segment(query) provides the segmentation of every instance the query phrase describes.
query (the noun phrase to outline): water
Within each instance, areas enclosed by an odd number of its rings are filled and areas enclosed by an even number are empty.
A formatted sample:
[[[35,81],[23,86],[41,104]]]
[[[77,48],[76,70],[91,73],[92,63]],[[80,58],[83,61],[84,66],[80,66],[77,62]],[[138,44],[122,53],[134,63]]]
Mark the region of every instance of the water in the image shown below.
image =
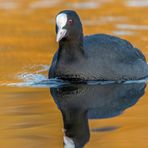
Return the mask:
[[[101,119],[114,117],[123,113],[124,110],[136,104],[140,98],[142,96],[143,96],[146,85],[145,83],[132,83],[128,84],[119,84],[97,85],[87,85],[83,84],[67,86],[68,87],[55,88],[51,88],[50,91],[54,99],[54,100],[61,112],[63,117],[65,135],[66,139],[64,137],[64,142],[67,147],[71,145],[74,147],[82,147],[89,141],[90,135],[88,121],[88,119]],[[108,126],[93,130],[91,131],[96,132],[105,132],[115,130],[117,130],[121,126],[117,125],[111,128],[109,124]]]
[[[63,147],[63,140],[67,145],[85,144],[85,148],[105,148],[109,147],[116,148],[137,148],[141,147],[148,148],[148,100],[148,91],[146,86],[147,80],[131,81],[124,84],[118,84],[102,82],[89,82],[88,85],[72,85],[57,79],[49,80],[47,78],[49,66],[54,53],[57,48],[55,40],[55,16],[60,10],[67,9],[76,9],[80,15],[83,23],[85,34],[91,34],[99,32],[117,35],[128,40],[133,43],[136,47],[140,48],[147,58],[148,43],[148,17],[147,0],[112,0],[74,1],[57,0],[53,2],[37,0],[27,0],[18,1],[0,0],[0,81],[0,97],[1,101],[0,108],[0,147],[8,148],[17,147],[27,148],[40,147],[46,148],[53,147],[58,148]],[[71,135],[76,136],[75,140],[71,139]]]

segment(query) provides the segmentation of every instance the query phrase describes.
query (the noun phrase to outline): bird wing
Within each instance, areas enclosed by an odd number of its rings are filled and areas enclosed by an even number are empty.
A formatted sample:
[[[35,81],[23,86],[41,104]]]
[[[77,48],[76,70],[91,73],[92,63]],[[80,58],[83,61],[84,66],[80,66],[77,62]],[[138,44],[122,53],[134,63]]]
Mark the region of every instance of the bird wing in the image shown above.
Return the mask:
[[[145,57],[144,56],[140,50],[136,48],[130,43],[127,40],[121,39],[120,38],[109,35],[103,34],[98,34],[94,35],[86,36],[84,39],[84,47],[89,54],[91,49],[92,54],[99,54],[99,56],[102,56],[110,58],[115,58],[121,61],[133,61],[138,59],[136,58],[146,61]]]

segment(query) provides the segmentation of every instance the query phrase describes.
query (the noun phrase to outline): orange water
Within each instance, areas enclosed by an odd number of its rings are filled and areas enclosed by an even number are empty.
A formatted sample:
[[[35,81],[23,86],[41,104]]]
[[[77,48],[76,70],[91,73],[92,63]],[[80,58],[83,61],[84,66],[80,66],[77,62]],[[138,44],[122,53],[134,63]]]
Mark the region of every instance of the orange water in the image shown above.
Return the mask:
[[[148,0],[101,0],[84,1],[76,0],[56,0],[52,1],[48,0],[0,0],[0,80],[0,84],[8,84],[23,81],[18,79],[18,74],[32,73],[36,73],[35,71],[40,69],[43,65],[49,65],[54,53],[57,49],[57,45],[55,41],[55,16],[60,10],[67,9],[76,9],[82,20],[85,34],[102,33],[112,34],[128,40],[143,51],[144,55],[148,58]],[[51,147],[58,148],[63,147],[62,117],[47,88],[13,87],[1,85],[0,98],[0,148],[14,148],[18,147],[27,148],[41,148],[39,147],[47,148]],[[107,132],[91,132],[91,137],[89,142],[86,147],[98,148],[96,147],[105,148],[111,147],[114,148],[137,148],[141,147],[148,148],[148,94],[146,87],[146,93],[135,106],[125,111],[124,114],[114,118],[99,120],[89,120],[90,128],[98,128],[108,126],[118,126],[119,128],[113,131]],[[41,73],[47,77],[47,70]]]

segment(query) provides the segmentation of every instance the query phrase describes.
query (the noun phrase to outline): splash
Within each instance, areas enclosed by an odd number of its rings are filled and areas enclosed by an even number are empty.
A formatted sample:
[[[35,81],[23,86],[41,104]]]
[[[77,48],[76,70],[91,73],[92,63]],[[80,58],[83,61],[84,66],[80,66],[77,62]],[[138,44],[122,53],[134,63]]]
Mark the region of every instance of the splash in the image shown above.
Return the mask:
[[[28,71],[33,71],[31,72],[25,72],[19,73],[16,75],[16,79],[20,80],[20,82],[4,83],[0,85],[2,86],[19,87],[41,87],[39,88],[46,87],[61,87],[59,86],[64,85],[68,83],[67,81],[63,81],[59,79],[53,78],[55,79],[48,79],[46,75],[44,74],[43,73],[43,72],[48,71],[49,67],[50,66],[39,64],[41,65],[35,65],[25,68],[27,67],[22,68]]]
[[[26,73],[22,73],[24,74],[20,74],[17,76],[19,80],[23,81],[21,82],[14,83],[2,84],[4,85],[14,87],[40,87],[38,88],[46,87],[48,88],[51,87],[49,88],[64,86],[62,85],[69,84],[67,81],[64,81],[56,78],[52,79],[47,79],[47,77],[45,75],[41,74],[36,74]]]

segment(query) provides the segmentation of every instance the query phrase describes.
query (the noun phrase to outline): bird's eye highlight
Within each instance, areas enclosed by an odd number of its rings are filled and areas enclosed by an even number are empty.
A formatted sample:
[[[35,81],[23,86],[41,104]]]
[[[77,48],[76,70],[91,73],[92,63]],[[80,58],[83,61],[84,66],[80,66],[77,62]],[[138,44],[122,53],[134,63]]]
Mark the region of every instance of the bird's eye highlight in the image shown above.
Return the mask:
[[[71,19],[68,20],[68,25],[72,25],[73,24],[73,20]]]

